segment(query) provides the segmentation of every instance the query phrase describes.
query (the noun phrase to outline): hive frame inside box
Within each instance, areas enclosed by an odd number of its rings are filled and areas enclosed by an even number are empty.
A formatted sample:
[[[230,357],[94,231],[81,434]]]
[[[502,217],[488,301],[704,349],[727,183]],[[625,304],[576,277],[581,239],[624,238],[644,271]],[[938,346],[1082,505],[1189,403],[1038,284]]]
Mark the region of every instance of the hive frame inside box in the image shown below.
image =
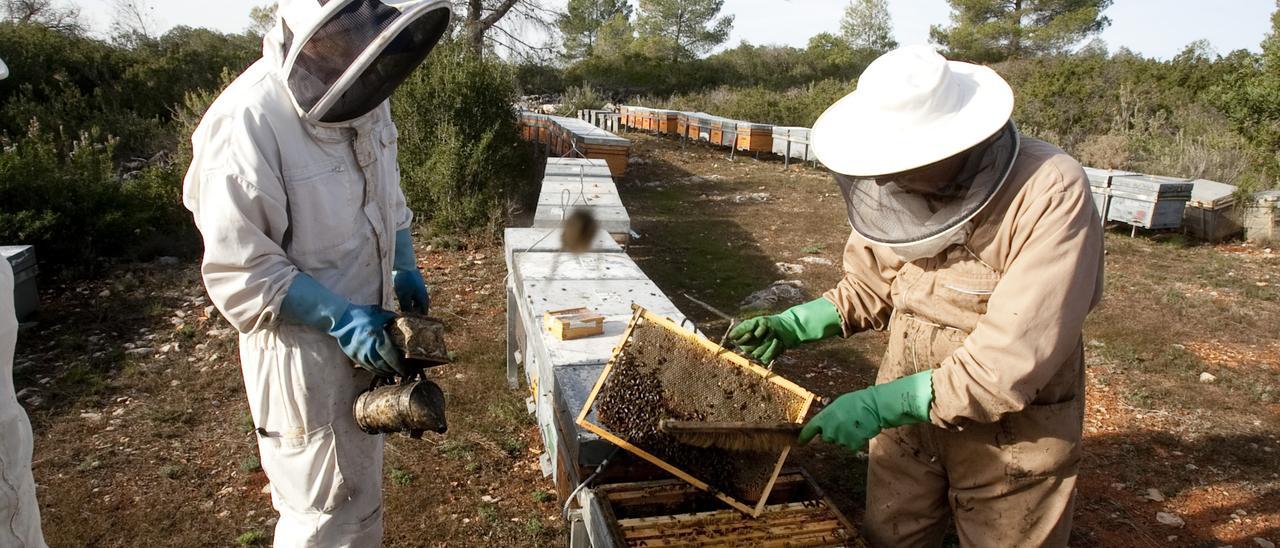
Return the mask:
[[[633,304],[633,316],[586,401],[576,421],[580,425],[606,440],[636,455],[700,489],[710,492],[732,507],[754,517],[758,517],[767,505],[770,492],[780,473],[791,448],[783,448],[761,493],[760,500],[753,506],[744,503],[650,453],[617,436],[603,427],[588,420],[598,395],[607,380],[618,357],[627,345],[637,324],[641,321],[649,322],[663,327],[677,336],[697,344],[712,353],[743,369],[756,374],[781,388],[802,398],[802,403],[793,420],[799,423],[807,415],[816,395],[763,368],[703,337],[688,333],[671,321],[651,313],[643,307]]]
[[[661,480],[606,484],[583,492],[579,498],[587,523],[592,544],[596,546],[617,546],[627,544],[631,539],[628,530],[649,537],[638,542],[668,545],[675,541],[687,546],[710,540],[720,545],[807,546],[846,546],[856,548],[866,548],[866,544],[858,530],[826,495],[807,472],[799,468],[783,469],[770,498],[773,503],[760,518],[767,519],[771,512],[806,512],[816,525],[823,521],[827,527],[809,528],[799,524],[785,522],[778,524],[778,533],[787,535],[787,540],[763,539],[749,532],[732,538],[721,537],[735,522],[743,523],[747,518],[724,515],[735,510],[708,510],[703,508],[696,489],[678,480]],[[647,517],[632,516],[620,519],[620,511],[625,510],[648,514],[646,507],[668,506],[675,503],[679,508],[672,513],[664,510]],[[691,527],[702,530],[700,539],[689,538],[683,530]],[[654,538],[644,533],[664,529],[671,532]]]

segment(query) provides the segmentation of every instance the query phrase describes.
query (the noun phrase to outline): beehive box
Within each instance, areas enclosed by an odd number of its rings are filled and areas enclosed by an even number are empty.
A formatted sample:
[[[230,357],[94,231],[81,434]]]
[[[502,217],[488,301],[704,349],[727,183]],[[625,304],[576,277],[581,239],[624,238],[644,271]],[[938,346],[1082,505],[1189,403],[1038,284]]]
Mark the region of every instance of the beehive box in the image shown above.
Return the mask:
[[[724,121],[724,119],[717,117],[709,117],[706,122],[707,130],[706,132],[708,137],[707,139],[710,143],[719,145],[723,137],[722,128]]]
[[[809,128],[799,127],[773,126],[772,147],[773,153],[782,156],[808,161],[810,157],[809,150]]]
[[[550,122],[555,125],[556,131],[552,150],[561,155],[580,155],[586,158],[605,160],[613,177],[622,177],[628,166],[630,147],[630,141],[575,118],[557,117],[548,117]]]
[[[1240,233],[1242,229],[1236,212],[1235,203],[1236,186],[1203,179],[1193,181],[1192,196],[1185,209],[1183,223],[1185,232],[1198,239],[1213,243],[1222,241]]]
[[[1147,175],[1116,175],[1111,177],[1111,186],[1110,190],[1111,202],[1108,208],[1107,220],[1122,222],[1138,227],[1155,230],[1180,228],[1186,203],[1191,199],[1192,183],[1185,179]]]
[[[578,417],[577,423],[616,445],[656,465],[696,487],[710,492],[733,508],[753,516],[759,516],[767,504],[769,493],[788,455],[789,447],[772,452],[732,452],[711,448],[698,448],[677,442],[669,435],[657,430],[662,419],[719,421],[776,422],[801,422],[815,398],[813,394],[702,337],[686,332],[670,321],[635,305],[633,317]]]
[[[1095,207],[1103,223],[1107,222],[1111,203],[1111,185],[1114,177],[1140,175],[1133,172],[1087,167],[1083,167],[1090,184],[1090,188]]]
[[[717,144],[731,149],[735,147],[739,133],[738,129],[739,121],[730,119],[720,119],[720,137],[717,141],[713,141],[713,144]]]
[[[590,539],[595,546],[753,546],[866,547],[858,531],[825,495],[804,470],[796,468],[783,471],[776,482],[767,507],[758,518],[746,517],[735,511],[715,508],[715,499],[678,480],[663,480],[608,484],[593,489],[583,497]]]
[[[768,153],[773,150],[773,126],[748,122],[740,122],[737,126],[737,133],[736,146],[738,150],[758,153],[761,152]]]
[[[1241,217],[1247,239],[1251,241],[1262,241],[1271,242],[1280,241],[1280,190],[1269,190],[1253,194],[1241,211]]]
[[[693,140],[710,141],[710,126],[711,116],[704,113],[699,112],[688,114],[688,138]]]
[[[676,134],[678,125],[678,112],[670,110],[660,109],[654,109],[652,112],[654,119],[654,125],[653,130],[660,134]]]

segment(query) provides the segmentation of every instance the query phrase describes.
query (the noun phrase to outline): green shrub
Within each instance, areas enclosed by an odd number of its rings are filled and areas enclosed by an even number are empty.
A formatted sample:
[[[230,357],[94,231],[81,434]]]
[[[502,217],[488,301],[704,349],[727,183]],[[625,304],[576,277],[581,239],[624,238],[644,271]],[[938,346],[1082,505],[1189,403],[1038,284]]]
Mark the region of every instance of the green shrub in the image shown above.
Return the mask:
[[[594,109],[601,109],[609,100],[596,89],[588,85],[580,87],[569,87],[561,96],[560,105],[557,115],[574,117],[579,110]]]
[[[173,119],[187,95],[199,98],[199,114],[213,98],[210,92],[194,93],[201,88],[214,89],[258,56],[260,48],[248,37],[180,27],[157,39],[136,41],[127,48],[90,37],[51,30],[35,24],[0,23],[0,47],[13,74],[0,85],[0,242],[36,245],[42,262],[52,272],[90,273],[98,267],[99,259],[143,259],[158,255],[191,255],[198,250],[198,239],[189,215],[182,207],[180,193],[183,172],[190,159],[189,135],[195,124]]]
[[[190,244],[190,222],[178,202],[177,175],[176,168],[159,166],[147,167],[125,178],[115,175],[112,154],[117,140],[86,132],[74,138],[48,131],[33,123],[25,135],[17,139],[4,138],[0,160],[0,241],[36,245],[43,263],[91,269],[94,258],[134,256],[148,246],[163,249],[182,246],[184,239]]]
[[[437,232],[494,233],[502,224],[509,204],[536,190],[535,170],[530,150],[519,140],[516,113],[513,107],[516,97],[512,69],[495,58],[472,56],[461,43],[440,43],[428,59],[397,92],[392,101],[393,114],[400,131],[399,149],[402,181],[406,196],[417,217]]]

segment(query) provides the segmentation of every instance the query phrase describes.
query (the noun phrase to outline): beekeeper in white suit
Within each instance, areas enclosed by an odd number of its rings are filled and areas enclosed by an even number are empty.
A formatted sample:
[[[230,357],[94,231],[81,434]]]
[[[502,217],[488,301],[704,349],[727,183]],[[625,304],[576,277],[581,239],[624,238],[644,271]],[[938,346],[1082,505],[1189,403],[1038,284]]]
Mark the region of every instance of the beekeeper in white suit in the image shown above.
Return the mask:
[[[264,54],[215,101],[193,135],[194,157],[184,184],[184,204],[192,211],[205,243],[202,274],[213,303],[239,331],[243,374],[263,467],[270,481],[273,505],[280,515],[275,534],[275,546],[377,546],[382,538],[381,477],[384,439],[361,432],[352,415],[353,401],[375,375],[388,376],[403,372],[384,329],[395,299],[402,309],[426,313],[429,297],[414,257],[408,230],[412,216],[400,187],[396,153],[397,131],[389,116],[388,97],[423,60],[446,31],[452,12],[448,0],[286,0],[279,3],[277,25],[264,40]]]
[[[32,472],[33,433],[27,415],[17,400],[12,374],[18,327],[14,297],[14,274],[8,261],[0,257],[0,547],[27,548],[46,547],[41,528],[38,504],[35,495],[35,484]],[[0,81],[9,76],[9,68],[0,60]]]
[[[33,433],[29,421],[15,394],[12,372],[18,327],[14,299],[14,275],[9,262],[0,256],[0,548],[34,548],[47,546],[43,538],[32,470]]]

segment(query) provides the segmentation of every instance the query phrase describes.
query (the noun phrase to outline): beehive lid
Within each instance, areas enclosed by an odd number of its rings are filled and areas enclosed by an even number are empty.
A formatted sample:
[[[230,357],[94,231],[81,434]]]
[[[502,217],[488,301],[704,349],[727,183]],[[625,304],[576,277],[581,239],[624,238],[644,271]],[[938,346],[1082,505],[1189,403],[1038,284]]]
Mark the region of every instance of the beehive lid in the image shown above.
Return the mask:
[[[1191,197],[1190,206],[1208,209],[1218,209],[1232,205],[1235,201],[1235,194],[1238,189],[1237,186],[1204,179],[1198,179],[1192,182],[1193,186]]]
[[[1250,197],[1251,205],[1265,207],[1280,207],[1280,190],[1268,190],[1255,193]]]
[[[1113,175],[1111,179],[1111,186],[1114,192],[1126,192],[1140,197],[1154,199],[1190,199],[1193,184],[1188,180],[1179,178],[1149,175]]]
[[[558,206],[567,204],[571,206],[581,205],[588,206],[610,206],[621,207],[623,204],[619,195],[615,192],[595,192],[571,187],[557,190],[550,190],[539,193],[537,205]]]
[[[554,117],[554,121],[566,130],[572,133],[574,139],[584,143],[617,146],[630,146],[630,141],[577,118],[566,118]]]
[[[504,232],[504,250],[508,272],[514,271],[514,256],[518,253],[555,253],[563,251],[562,242],[562,230],[558,228],[548,229],[522,228],[507,228]],[[598,230],[590,243],[590,247],[586,252],[599,253],[621,253],[622,249],[606,231]]]
[[[700,336],[681,330],[678,325],[636,306],[630,323],[577,419],[578,424],[620,447],[709,492],[740,511],[757,517],[764,510],[770,491],[789,452],[787,447],[770,453],[729,451],[694,447],[676,442],[656,429],[661,419],[766,422],[801,422],[807,414],[815,395]]]
[[[1120,176],[1140,175],[1132,172],[1108,169],[1103,169],[1088,167],[1083,168],[1090,182],[1090,186],[1105,188],[1111,186],[1112,178]]]
[[[9,262],[14,273],[19,273],[36,265],[36,257],[33,246],[29,245],[17,245],[13,246],[0,246],[0,254]]]
[[[739,121],[737,124],[739,129],[754,130],[769,130],[771,131],[774,126],[767,124],[743,121]]]
[[[776,136],[798,136],[798,134],[802,133],[806,135],[810,130],[810,128],[795,126],[773,126],[773,134]]]

